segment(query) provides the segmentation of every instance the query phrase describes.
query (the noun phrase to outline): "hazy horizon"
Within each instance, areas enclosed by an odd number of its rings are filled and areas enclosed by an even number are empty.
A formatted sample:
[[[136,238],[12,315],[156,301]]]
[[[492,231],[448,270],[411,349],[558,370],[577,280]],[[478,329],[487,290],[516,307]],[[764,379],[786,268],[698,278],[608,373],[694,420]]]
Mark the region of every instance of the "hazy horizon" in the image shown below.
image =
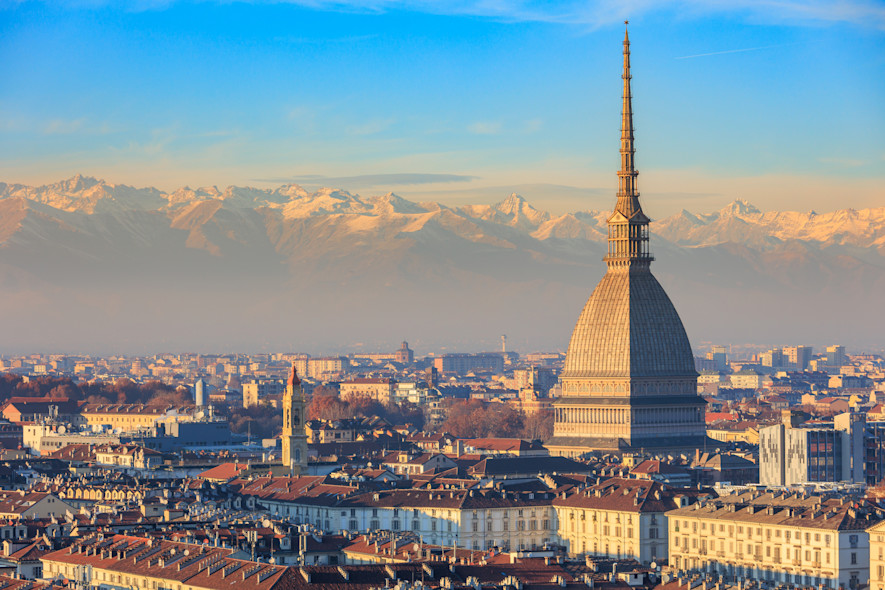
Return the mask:
[[[875,0],[708,3],[698,0],[635,3],[514,1],[437,3],[404,0],[205,2],[182,0],[0,1],[5,28],[0,44],[0,181],[40,187],[83,173],[113,184],[170,191],[185,186],[274,188],[293,181],[309,189],[329,184],[362,196],[359,202],[306,203],[236,206],[190,198],[163,211],[139,204],[161,198],[144,190],[62,197],[97,201],[79,211],[15,198],[0,199],[0,317],[12,338],[0,348],[104,351],[309,349],[333,352],[362,341],[395,345],[404,338],[425,349],[494,350],[500,333],[511,335],[513,348],[564,349],[582,305],[603,274],[604,222],[569,212],[612,209],[617,180],[624,19],[629,19],[638,180],[644,210],[666,235],[653,241],[654,272],[673,300],[692,342],[775,342],[787,334],[796,342],[841,342],[850,347],[880,346],[885,320],[877,294],[885,290],[884,223],[876,213],[852,214],[885,204],[885,6]],[[499,203],[516,191],[539,211],[509,212],[486,206],[441,212],[397,206],[370,198],[390,191],[413,203],[433,200],[454,207]],[[720,211],[740,198],[764,212],[797,212],[758,219]],[[704,217],[669,218],[684,210]]]

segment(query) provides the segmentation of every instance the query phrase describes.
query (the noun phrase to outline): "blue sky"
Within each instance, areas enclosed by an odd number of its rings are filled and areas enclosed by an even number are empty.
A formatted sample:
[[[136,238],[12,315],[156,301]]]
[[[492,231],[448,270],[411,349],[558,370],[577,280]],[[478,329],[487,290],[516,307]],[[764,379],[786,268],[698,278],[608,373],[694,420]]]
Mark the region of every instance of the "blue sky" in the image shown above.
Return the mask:
[[[866,0],[560,2],[556,3],[500,1],[402,2],[384,0],[273,2],[67,0],[47,2],[0,1],[0,181],[43,185],[81,172],[116,183],[172,189],[185,185],[334,185],[366,195],[393,191],[407,198],[451,203],[496,202],[516,190],[540,208],[556,212],[610,207],[616,182],[623,19],[630,18],[640,188],[652,217],[680,210],[709,211],[742,197],[764,209],[826,210],[885,205],[885,2]]]

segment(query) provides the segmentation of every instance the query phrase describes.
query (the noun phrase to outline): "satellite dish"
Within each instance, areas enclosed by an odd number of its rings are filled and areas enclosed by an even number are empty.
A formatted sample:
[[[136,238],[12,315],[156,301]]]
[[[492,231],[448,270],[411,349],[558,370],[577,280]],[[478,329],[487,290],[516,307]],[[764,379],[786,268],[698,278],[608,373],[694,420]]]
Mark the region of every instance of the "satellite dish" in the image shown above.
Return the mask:
[[[655,563],[654,561],[650,563],[650,568],[653,569],[657,569],[658,566],[656,562]]]
[[[58,430],[59,434],[65,434],[67,429],[66,428],[64,425],[62,425],[58,427]]]

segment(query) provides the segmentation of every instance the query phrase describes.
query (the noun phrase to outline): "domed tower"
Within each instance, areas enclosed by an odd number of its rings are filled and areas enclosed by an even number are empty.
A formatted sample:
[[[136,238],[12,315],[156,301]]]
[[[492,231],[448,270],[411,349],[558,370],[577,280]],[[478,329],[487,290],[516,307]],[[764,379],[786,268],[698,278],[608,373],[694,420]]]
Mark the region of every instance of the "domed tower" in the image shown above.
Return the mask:
[[[619,181],[616,206],[608,221],[607,272],[587,301],[572,334],[562,375],[562,396],[555,404],[554,436],[546,445],[553,454],[573,456],[592,450],[621,451],[646,449],[677,450],[697,448],[705,441],[704,401],[697,393],[697,376],[692,349],[679,316],[664,290],[650,271],[649,219],[642,211],[636,183],[638,173],[634,166],[634,149],[629,39],[625,31],[623,60],[623,94]]]
[[[288,380],[286,391],[283,398],[282,464],[296,476],[306,471],[308,454],[307,437],[304,426],[305,422],[306,405],[300,380],[293,364]]]

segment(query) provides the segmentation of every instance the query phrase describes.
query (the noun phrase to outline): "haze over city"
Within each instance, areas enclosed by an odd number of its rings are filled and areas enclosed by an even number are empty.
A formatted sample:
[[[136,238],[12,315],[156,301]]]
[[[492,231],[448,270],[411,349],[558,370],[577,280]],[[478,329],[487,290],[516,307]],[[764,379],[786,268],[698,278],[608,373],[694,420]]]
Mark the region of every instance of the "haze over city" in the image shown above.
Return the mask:
[[[0,42],[0,181],[4,182],[3,317],[19,336],[3,349],[112,351],[309,349],[331,351],[393,346],[405,336],[422,348],[493,349],[501,332],[526,349],[562,349],[583,300],[602,273],[604,218],[614,199],[620,80],[616,52],[624,20],[629,17],[638,49],[634,55],[637,164],[645,211],[652,219],[659,274],[677,303],[693,342],[779,343],[789,336],[821,345],[838,340],[860,348],[876,347],[885,322],[875,295],[885,283],[882,244],[885,191],[884,11],[879,2],[594,3],[222,2],[94,2],[10,2],[0,6],[5,31]],[[343,190],[332,209],[316,202],[268,213],[267,199],[231,185],[279,193],[269,200],[281,203],[294,194],[293,183],[312,196],[323,187]],[[372,200],[391,192],[405,200],[388,213]],[[183,216],[186,205],[208,199],[224,206]],[[24,196],[54,208],[26,211],[10,197]],[[854,322],[839,310],[848,308],[865,319]]]

